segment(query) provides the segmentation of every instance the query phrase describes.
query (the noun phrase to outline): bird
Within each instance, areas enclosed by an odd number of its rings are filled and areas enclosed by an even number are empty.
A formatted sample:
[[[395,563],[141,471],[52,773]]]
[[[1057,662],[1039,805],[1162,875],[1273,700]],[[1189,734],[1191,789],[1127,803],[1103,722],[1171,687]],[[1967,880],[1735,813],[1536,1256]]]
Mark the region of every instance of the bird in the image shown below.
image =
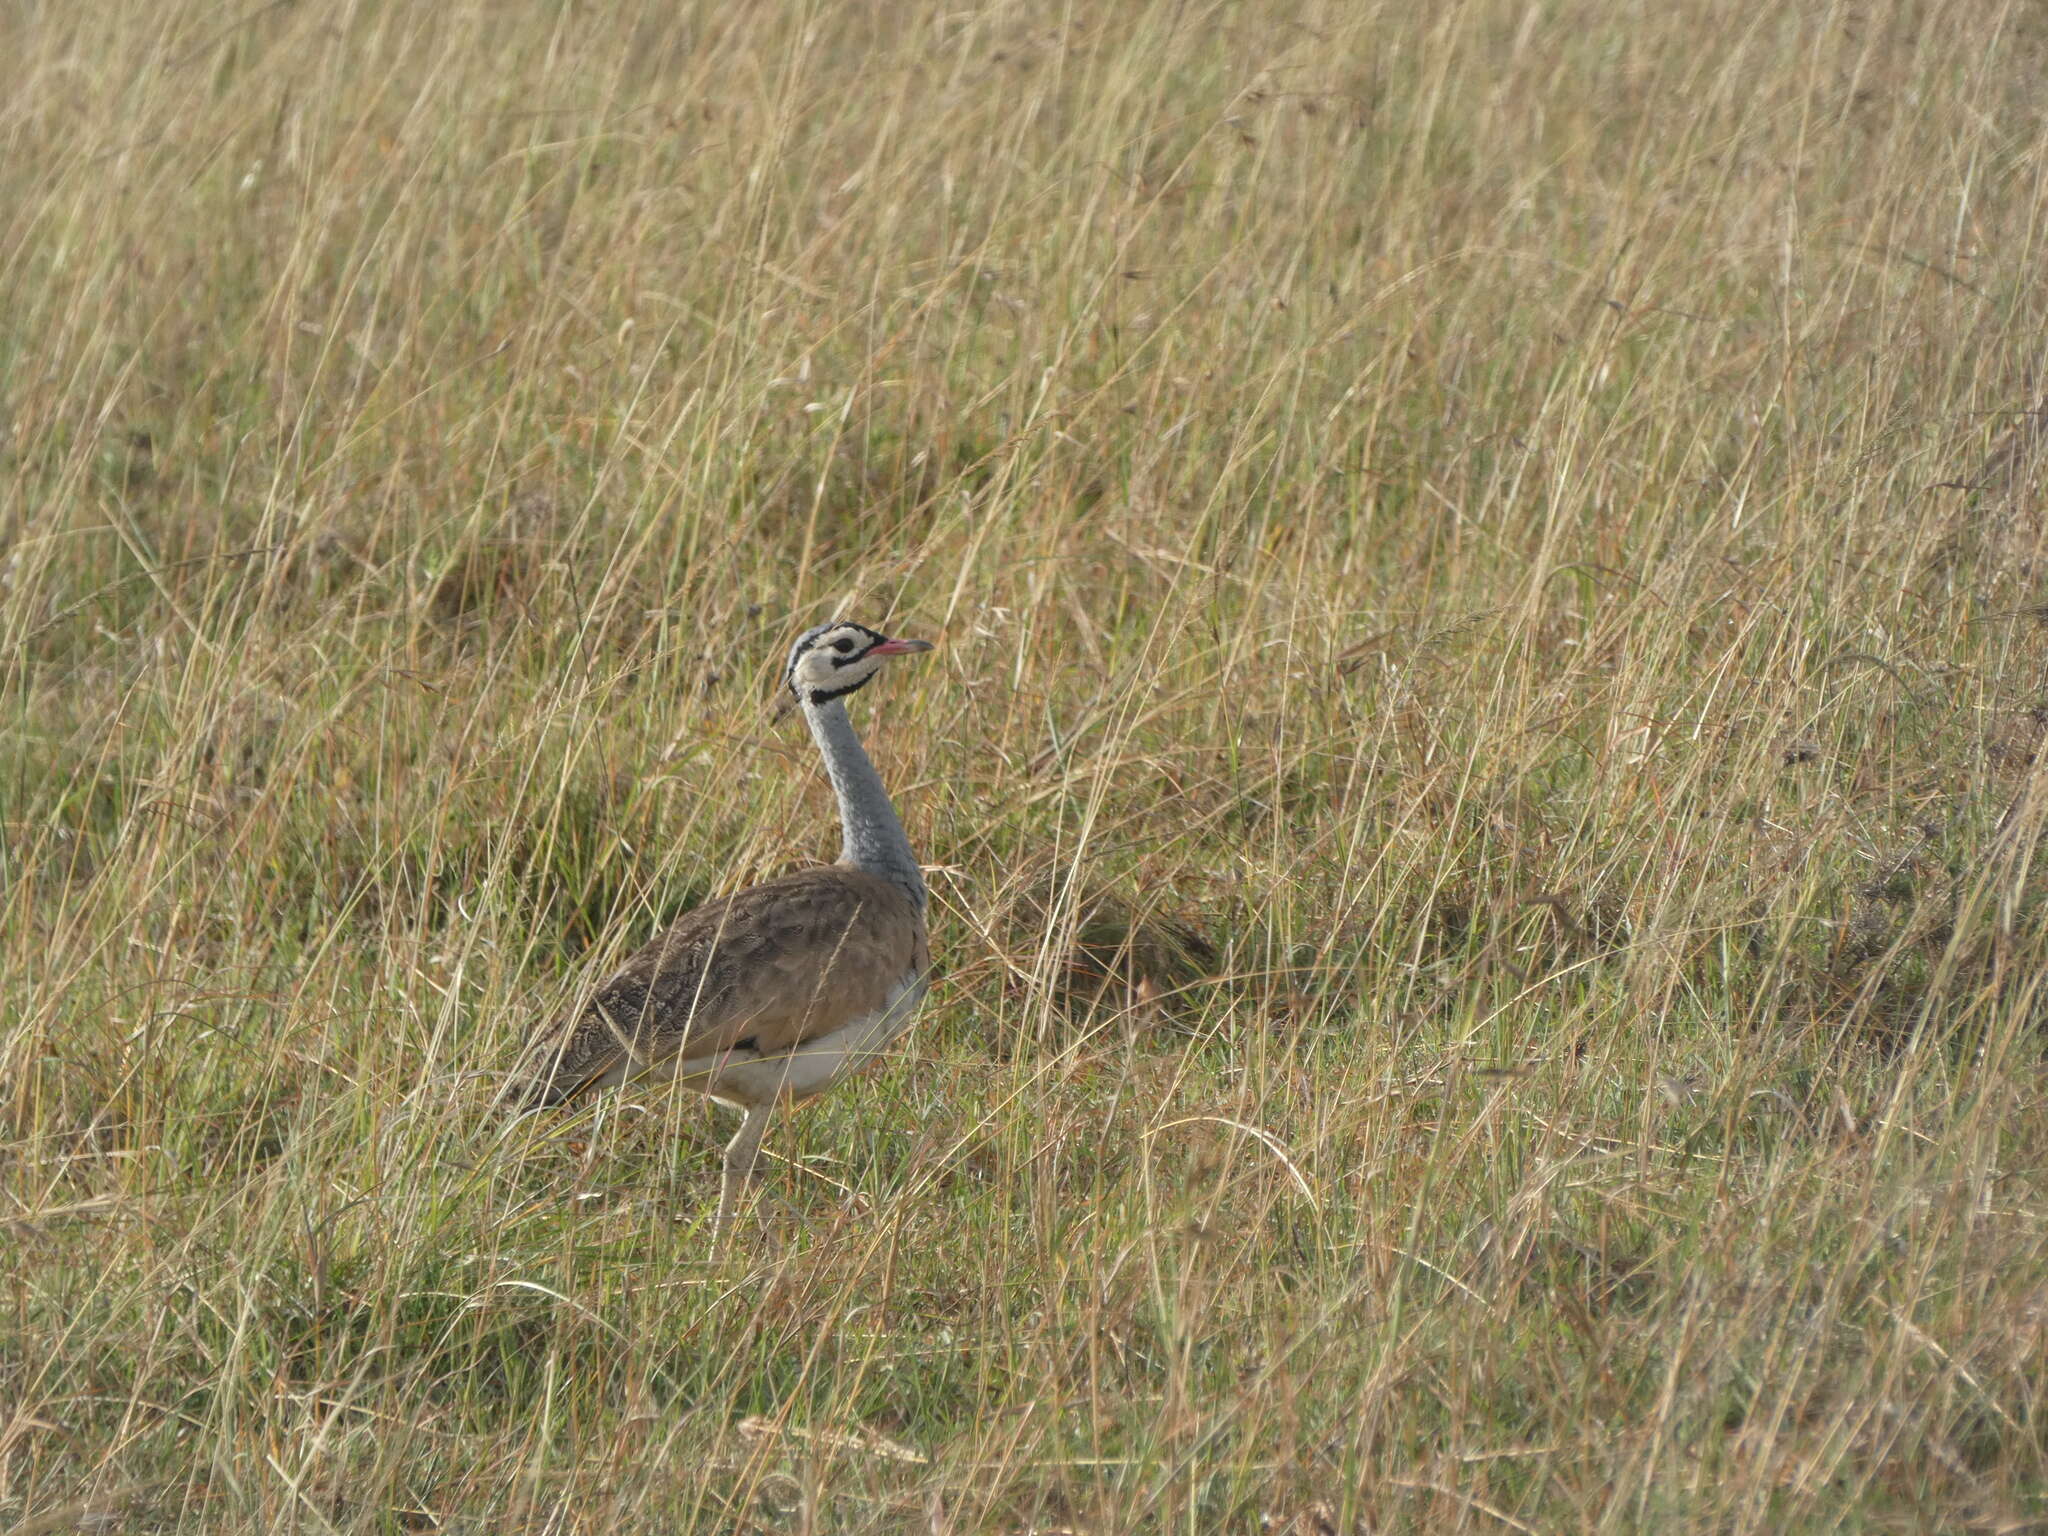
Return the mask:
[[[910,1024],[929,987],[928,890],[905,831],[847,713],[846,700],[877,676],[888,658],[932,650],[928,641],[897,638],[841,618],[809,629],[794,642],[783,677],[803,713],[836,796],[843,843],[838,862],[785,874],[692,909],[630,957],[575,1010],[535,1031],[513,1097],[520,1113],[569,1104],[594,1091],[632,1080],[668,1081],[743,1111],[740,1129],[725,1148],[713,1248],[726,1233],[776,1106],[810,1098],[872,1063]]]

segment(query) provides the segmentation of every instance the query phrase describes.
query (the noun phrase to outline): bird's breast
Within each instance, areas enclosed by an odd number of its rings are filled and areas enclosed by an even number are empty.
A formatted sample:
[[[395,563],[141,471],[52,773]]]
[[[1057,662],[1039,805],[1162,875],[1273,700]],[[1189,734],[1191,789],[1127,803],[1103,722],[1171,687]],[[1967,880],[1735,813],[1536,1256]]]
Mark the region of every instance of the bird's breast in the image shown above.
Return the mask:
[[[817,1093],[843,1077],[873,1065],[888,1046],[908,1028],[927,989],[924,973],[913,969],[892,986],[882,1007],[851,1019],[835,1030],[806,1039],[791,1049],[767,1055],[738,1048],[680,1064],[676,1074],[710,1097],[744,1106],[767,1102],[801,1100]]]

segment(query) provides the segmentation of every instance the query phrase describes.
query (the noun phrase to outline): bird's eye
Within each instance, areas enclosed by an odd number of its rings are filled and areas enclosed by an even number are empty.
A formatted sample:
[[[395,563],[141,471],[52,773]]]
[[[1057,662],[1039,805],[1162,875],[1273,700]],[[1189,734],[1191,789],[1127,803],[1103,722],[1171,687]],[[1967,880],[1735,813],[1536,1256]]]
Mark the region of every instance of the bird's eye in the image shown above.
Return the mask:
[[[833,642],[831,648],[840,655],[848,655],[854,648],[854,642],[846,638],[842,638]]]

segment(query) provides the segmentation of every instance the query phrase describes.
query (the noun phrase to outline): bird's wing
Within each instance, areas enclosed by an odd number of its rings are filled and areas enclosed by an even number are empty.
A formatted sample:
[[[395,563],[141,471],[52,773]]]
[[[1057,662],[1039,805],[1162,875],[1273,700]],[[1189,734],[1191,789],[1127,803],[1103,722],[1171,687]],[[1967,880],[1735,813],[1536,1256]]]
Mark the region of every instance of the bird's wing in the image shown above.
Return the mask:
[[[529,1052],[530,1069],[518,1098],[528,1106],[562,1103],[589,1088],[624,1080],[677,1053],[706,1057],[745,1043],[764,1056],[786,1051],[886,1007],[892,989],[927,964],[922,912],[889,881],[834,865],[783,876],[690,911],[632,957],[597,990],[579,1012],[537,1033]]]

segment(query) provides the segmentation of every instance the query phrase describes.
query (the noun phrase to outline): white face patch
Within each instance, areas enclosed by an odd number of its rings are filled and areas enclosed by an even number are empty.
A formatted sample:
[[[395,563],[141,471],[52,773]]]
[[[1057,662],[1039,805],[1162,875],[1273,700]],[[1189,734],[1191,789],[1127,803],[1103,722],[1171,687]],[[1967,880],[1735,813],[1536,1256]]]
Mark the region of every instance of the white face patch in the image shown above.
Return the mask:
[[[799,641],[788,674],[789,685],[799,698],[811,701],[851,692],[872,678],[881,668],[885,658],[870,653],[885,637],[858,625],[842,622],[824,626]]]

